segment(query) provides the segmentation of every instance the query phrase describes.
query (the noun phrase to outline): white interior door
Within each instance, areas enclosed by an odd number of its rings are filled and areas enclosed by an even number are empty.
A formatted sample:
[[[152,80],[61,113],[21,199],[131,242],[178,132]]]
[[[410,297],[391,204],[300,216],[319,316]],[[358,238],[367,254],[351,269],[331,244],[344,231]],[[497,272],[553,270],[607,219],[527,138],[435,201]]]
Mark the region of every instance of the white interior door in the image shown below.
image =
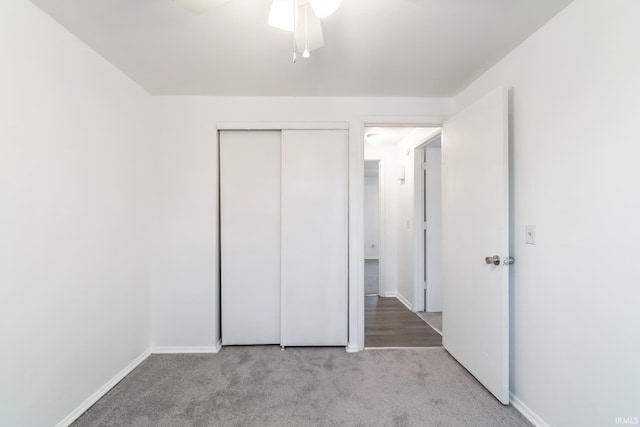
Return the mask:
[[[221,232],[221,277],[222,345],[257,344],[279,344],[280,340],[280,175],[281,152],[280,147],[281,131],[220,131],[220,198]]]
[[[348,175],[347,132],[342,130],[283,130],[282,135],[282,269],[281,285],[282,301],[281,345],[286,346],[341,346],[347,344],[348,310]]]
[[[508,108],[508,95],[506,89],[499,89],[487,95],[445,123],[443,130],[443,252],[444,260],[443,331],[443,345],[458,361],[504,404],[509,403],[509,266],[502,263],[509,255]],[[499,256],[499,265],[487,264],[485,257]]]

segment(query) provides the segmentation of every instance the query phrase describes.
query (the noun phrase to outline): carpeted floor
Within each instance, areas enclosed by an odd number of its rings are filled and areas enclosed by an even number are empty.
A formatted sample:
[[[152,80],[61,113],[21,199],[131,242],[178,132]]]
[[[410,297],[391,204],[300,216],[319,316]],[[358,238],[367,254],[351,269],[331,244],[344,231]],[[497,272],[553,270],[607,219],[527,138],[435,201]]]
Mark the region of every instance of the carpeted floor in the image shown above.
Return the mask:
[[[365,260],[364,268],[365,286],[365,294],[379,294],[379,262],[377,259],[373,260]]]
[[[217,355],[152,355],[76,421],[73,426],[300,426],[506,426],[513,427],[530,425],[514,408],[503,406],[441,348],[389,350],[370,350],[358,353],[346,353],[343,348],[289,348],[283,352],[276,346],[226,347]]]

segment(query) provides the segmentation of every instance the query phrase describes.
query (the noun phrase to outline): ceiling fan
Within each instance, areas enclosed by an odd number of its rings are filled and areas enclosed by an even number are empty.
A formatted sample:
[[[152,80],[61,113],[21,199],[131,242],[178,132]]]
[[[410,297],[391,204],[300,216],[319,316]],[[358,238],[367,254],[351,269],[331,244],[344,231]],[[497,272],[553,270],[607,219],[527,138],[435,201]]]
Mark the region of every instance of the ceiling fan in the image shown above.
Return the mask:
[[[340,5],[342,0],[272,0],[268,21],[268,25],[293,33],[293,62],[296,62],[298,49],[304,47],[302,55],[305,59],[310,57],[310,52],[324,46],[324,41],[320,19],[328,17],[336,11]],[[178,5],[195,13],[201,13],[230,1],[231,0],[172,0]]]

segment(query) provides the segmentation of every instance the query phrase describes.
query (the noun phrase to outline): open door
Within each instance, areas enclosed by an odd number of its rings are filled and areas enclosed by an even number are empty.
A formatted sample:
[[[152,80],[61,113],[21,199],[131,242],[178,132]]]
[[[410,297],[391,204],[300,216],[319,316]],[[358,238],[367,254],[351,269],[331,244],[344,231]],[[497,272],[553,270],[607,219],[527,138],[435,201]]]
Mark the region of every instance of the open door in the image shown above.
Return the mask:
[[[508,91],[502,88],[490,93],[446,122],[443,128],[442,156],[443,160],[443,346],[455,358],[493,394],[504,404],[509,404],[509,265],[512,260],[509,255]]]

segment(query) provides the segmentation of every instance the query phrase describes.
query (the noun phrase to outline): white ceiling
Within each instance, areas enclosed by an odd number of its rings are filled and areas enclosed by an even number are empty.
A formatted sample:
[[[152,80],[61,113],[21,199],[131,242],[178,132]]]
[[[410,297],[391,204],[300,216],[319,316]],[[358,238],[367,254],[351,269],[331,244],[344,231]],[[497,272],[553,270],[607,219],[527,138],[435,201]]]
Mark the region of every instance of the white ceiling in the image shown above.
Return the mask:
[[[336,13],[322,21],[325,47],[313,52],[311,58],[291,64],[291,34],[266,25],[271,0],[232,0],[204,14],[194,14],[175,5],[172,0],[31,0],[37,5],[100,54],[154,95],[397,96],[453,96],[500,59],[568,4],[572,0],[345,0]]]

